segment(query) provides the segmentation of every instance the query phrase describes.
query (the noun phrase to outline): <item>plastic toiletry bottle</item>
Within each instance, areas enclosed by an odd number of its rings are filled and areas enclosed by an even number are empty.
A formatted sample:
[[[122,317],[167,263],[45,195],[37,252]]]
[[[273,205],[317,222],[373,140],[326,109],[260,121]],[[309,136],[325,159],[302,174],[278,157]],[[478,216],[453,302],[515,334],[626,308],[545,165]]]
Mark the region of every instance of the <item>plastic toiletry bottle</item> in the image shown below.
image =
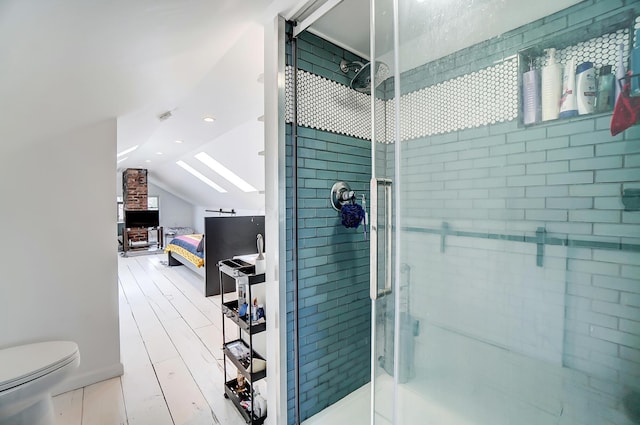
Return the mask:
[[[614,106],[619,96],[621,91],[621,87],[620,85],[625,75],[626,71],[624,59],[624,50],[625,45],[621,42],[618,46],[618,58],[616,71],[616,75],[614,83],[615,89],[614,102],[613,100]]]
[[[533,69],[533,65],[531,61],[530,66],[530,70],[523,74],[523,93],[523,114],[524,118],[523,120],[524,124],[532,124],[540,121],[541,117],[540,98],[539,73],[537,69]]]
[[[245,282],[244,279],[239,279],[238,278],[237,283],[238,308],[240,308],[242,305],[247,303],[247,288],[248,282]]]
[[[630,89],[630,96],[640,96],[640,32],[639,28],[635,33],[635,40],[634,47],[630,53],[631,73],[632,73]]]
[[[580,115],[589,114],[594,112],[595,101],[596,97],[596,84],[595,69],[592,62],[582,62],[576,69],[576,101],[578,113]]]
[[[257,298],[254,298],[253,303],[251,307],[251,320],[253,321],[257,321],[258,319],[258,309]]]
[[[575,116],[578,114],[576,96],[575,69],[576,71],[575,59],[570,58],[565,65],[563,76],[562,94],[560,102],[560,118],[567,118]]]
[[[548,54],[548,62],[546,66],[542,68],[541,77],[542,121],[557,119],[559,115],[559,109],[562,86],[562,70],[561,65],[557,63],[555,58],[556,50],[555,48],[544,49]]]
[[[613,110],[614,104],[614,75],[611,73],[612,69],[612,65],[606,65],[601,68],[597,84],[597,92],[595,106],[595,112],[601,113]]]

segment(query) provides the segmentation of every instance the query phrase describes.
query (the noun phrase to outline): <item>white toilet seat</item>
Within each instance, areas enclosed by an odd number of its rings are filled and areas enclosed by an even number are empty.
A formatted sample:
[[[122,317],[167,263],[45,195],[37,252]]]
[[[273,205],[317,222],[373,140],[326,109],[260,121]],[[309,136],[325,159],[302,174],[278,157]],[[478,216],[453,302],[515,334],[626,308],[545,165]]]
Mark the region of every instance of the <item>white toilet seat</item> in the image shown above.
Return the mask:
[[[41,377],[63,367],[77,359],[79,355],[77,343],[68,341],[54,341],[48,342],[29,344],[0,350],[0,393]]]

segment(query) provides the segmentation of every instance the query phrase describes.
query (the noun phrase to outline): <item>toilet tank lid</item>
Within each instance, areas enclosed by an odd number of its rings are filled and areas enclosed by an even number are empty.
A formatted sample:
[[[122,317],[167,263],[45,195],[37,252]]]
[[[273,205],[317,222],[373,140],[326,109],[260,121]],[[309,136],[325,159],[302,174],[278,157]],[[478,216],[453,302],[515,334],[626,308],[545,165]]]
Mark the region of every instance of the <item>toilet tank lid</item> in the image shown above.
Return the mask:
[[[61,366],[69,362],[69,360],[78,356],[78,347],[76,343],[69,341],[49,341],[18,346],[0,349],[0,391],[18,384],[47,371],[49,369],[55,370],[59,364]]]

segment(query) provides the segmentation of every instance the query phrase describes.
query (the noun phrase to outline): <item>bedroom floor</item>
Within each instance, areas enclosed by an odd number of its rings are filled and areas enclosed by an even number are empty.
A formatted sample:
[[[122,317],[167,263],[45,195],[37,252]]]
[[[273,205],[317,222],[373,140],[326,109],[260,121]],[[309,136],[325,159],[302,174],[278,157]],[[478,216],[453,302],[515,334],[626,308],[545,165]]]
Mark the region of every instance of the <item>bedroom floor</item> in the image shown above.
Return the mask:
[[[245,423],[230,401],[224,398],[221,344],[221,326],[220,297],[204,297],[204,283],[202,278],[183,266],[169,268],[164,265],[166,255],[149,255],[125,258],[118,257],[120,308],[121,354],[125,375],[53,397],[58,425],[167,424],[211,424],[240,425]]]

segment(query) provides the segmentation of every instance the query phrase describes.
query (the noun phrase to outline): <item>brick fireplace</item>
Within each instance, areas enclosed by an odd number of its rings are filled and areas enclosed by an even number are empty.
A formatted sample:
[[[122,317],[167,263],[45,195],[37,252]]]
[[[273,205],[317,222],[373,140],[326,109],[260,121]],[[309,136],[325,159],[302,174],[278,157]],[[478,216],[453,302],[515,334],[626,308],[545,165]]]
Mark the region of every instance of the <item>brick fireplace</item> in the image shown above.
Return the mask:
[[[123,200],[124,210],[148,210],[148,192],[147,169],[140,169],[128,168],[123,171],[122,181],[123,187]],[[131,229],[128,233],[128,240],[132,242],[148,242],[148,233],[147,229],[137,228]],[[128,243],[126,240],[124,243]]]

